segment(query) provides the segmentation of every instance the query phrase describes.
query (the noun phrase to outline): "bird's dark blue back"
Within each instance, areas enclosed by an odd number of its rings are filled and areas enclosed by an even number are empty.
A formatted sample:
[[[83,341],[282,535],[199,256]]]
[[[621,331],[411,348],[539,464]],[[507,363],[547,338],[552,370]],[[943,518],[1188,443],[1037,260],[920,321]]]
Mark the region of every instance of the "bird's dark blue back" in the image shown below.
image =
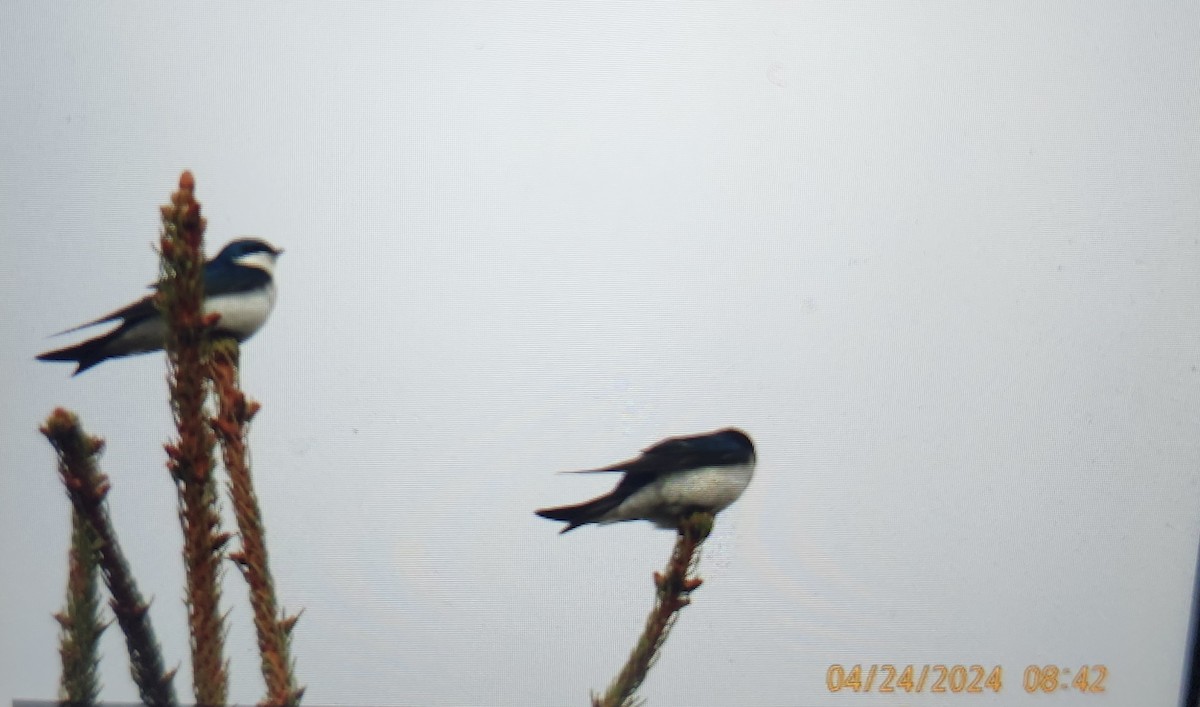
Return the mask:
[[[645,450],[644,456],[657,458],[662,460],[675,459],[679,460],[681,466],[715,466],[747,463],[754,458],[754,445],[747,435],[739,430],[731,428],[708,434],[668,439]]]

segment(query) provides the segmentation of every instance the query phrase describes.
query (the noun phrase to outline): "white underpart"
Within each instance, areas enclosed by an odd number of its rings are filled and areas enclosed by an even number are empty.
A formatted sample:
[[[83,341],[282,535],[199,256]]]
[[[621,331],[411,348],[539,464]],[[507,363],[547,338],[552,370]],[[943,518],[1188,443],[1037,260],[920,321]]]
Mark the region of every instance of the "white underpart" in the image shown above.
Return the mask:
[[[665,527],[672,527],[682,513],[691,509],[704,509],[719,512],[737,500],[748,485],[753,475],[755,465],[752,460],[749,464],[699,468],[671,474],[640,489],[600,519],[601,523],[641,519],[652,520]]]
[[[276,289],[272,282],[263,289],[205,298],[204,314],[216,312],[222,315],[216,329],[231,334],[240,341],[247,339],[263,326],[272,311],[276,297]],[[157,350],[163,348],[166,335],[166,326],[161,316],[154,316],[133,327],[112,342],[106,349],[111,353],[127,354]]]
[[[240,340],[244,340],[254,334],[265,323],[273,308],[276,297],[276,289],[273,283],[269,283],[264,287],[257,290],[205,298],[204,314],[218,313],[221,317],[217,325],[218,330],[230,333]]]
[[[138,353],[157,350],[163,348],[166,335],[166,328],[165,323],[161,316],[155,316],[147,319],[130,329],[106,346],[104,350],[112,354]]]

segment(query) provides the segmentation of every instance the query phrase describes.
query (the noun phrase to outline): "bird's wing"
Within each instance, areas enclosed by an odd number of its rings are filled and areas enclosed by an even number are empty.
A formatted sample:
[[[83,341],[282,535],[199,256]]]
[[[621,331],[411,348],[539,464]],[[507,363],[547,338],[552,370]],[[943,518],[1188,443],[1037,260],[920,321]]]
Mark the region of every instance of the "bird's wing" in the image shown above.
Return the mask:
[[[232,266],[223,262],[209,261],[205,268],[205,286],[206,296],[216,296],[256,290],[270,283],[271,277],[267,272],[255,267],[244,267]]]
[[[256,268],[230,268],[225,264],[209,259],[205,266],[205,283],[206,295],[220,295],[253,290],[270,282],[270,275]],[[147,296],[125,307],[88,322],[57,333],[52,336],[70,333],[120,319],[126,322],[135,322],[157,314],[153,299],[156,295]],[[147,287],[156,291],[161,287],[161,282],[154,282]]]
[[[721,445],[715,445],[706,437],[676,437],[665,440],[645,449],[639,457],[600,468],[569,472],[567,473],[599,473],[624,472],[629,477],[652,477],[664,473],[714,464],[729,463],[728,449]]]
[[[744,460],[744,451],[720,437],[708,434],[669,438],[644,450],[641,456],[624,464],[621,468],[630,476],[653,475],[708,466],[719,466],[737,463]]]
[[[622,472],[626,471],[632,466],[638,463],[641,459],[640,457],[637,459],[633,459],[601,468],[565,471],[559,473],[582,474],[610,473],[617,472]]]
[[[123,319],[127,323],[141,320],[158,314],[153,301],[155,295],[149,295],[125,307],[114,311],[99,318],[66,330],[59,332],[53,336],[70,333],[101,324]]]

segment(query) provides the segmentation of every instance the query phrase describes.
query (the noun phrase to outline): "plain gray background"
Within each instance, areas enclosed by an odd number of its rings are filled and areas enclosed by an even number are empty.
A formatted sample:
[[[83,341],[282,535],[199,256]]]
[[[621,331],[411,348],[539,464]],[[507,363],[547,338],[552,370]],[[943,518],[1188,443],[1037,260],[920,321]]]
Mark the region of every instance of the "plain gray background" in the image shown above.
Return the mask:
[[[0,438],[5,443],[0,478],[0,699],[56,696],[56,612],[62,604],[69,509],[37,425],[56,404],[78,410],[89,430],[107,437],[112,511],[184,698],[191,696],[177,518],[161,445],[171,435],[161,356],[111,362],[72,380],[69,367],[34,362],[35,353],[76,340],[45,337],[129,302],[156,276],[157,212],[183,169],[193,169],[209,223],[209,253],[237,235],[257,234],[288,250],[279,263],[280,298],[271,322],[245,347],[243,385],[265,405],[252,430],[253,461],[281,600],[304,613],[294,638],[297,672],[311,704],[578,705],[612,678],[639,631],[673,538],[641,522],[558,535],[533,509],[601,494],[615,479],[555,475],[619,460],[664,437],[737,424],[755,436],[761,463],[747,495],[720,517],[700,570],[705,579],[643,689],[653,706],[941,704],[935,696],[829,695],[824,682],[830,663],[1003,665],[1005,691],[987,704],[1032,704],[1019,683],[1026,664],[1108,665],[1106,695],[1058,694],[1054,704],[1173,705],[1178,695],[1200,524],[1199,416],[1200,8],[1194,3],[1071,3],[311,4],[12,3],[0,28]],[[232,567],[226,576],[233,700],[251,704],[262,690],[244,586]],[[117,628],[103,641],[106,700],[135,698]]]

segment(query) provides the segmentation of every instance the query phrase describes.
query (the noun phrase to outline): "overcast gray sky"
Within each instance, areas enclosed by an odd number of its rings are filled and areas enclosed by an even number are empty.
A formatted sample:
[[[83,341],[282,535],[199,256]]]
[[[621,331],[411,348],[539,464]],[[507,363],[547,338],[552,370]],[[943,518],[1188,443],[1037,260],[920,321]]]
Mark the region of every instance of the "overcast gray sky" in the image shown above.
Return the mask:
[[[243,385],[264,404],[250,442],[279,593],[288,609],[304,609],[293,647],[309,704],[578,705],[612,678],[640,629],[673,537],[642,522],[559,534],[534,508],[591,498],[615,480],[555,474],[614,462],[663,437],[739,425],[757,440],[760,466],[746,495],[719,518],[700,570],[705,579],[642,691],[652,706],[842,705],[856,698],[825,689],[830,664],[1002,665],[1006,684],[992,704],[1026,704],[1021,678],[1026,664],[1107,665],[1105,695],[1058,694],[1054,704],[1171,705],[1177,700],[1199,537],[1200,272],[1200,5],[1085,1],[1074,3],[375,3],[176,6],[168,3],[11,3],[0,27],[0,440],[0,699],[56,696],[56,612],[62,604],[69,517],[48,446],[35,429],[56,404],[79,411],[88,429],[107,438],[112,512],[184,696],[190,685],[175,500],[161,446],[171,433],[160,355],[110,362],[77,378],[32,356],[69,340],[46,336],[127,303],[156,277],[157,213],[183,169],[193,169],[209,223],[209,253],[237,235],[257,234],[284,248],[274,318],[244,349]],[[243,582],[227,573],[233,700],[252,704],[262,689]],[[105,699],[135,698],[117,628],[103,642]],[[877,696],[881,704],[941,704],[927,695]]]

